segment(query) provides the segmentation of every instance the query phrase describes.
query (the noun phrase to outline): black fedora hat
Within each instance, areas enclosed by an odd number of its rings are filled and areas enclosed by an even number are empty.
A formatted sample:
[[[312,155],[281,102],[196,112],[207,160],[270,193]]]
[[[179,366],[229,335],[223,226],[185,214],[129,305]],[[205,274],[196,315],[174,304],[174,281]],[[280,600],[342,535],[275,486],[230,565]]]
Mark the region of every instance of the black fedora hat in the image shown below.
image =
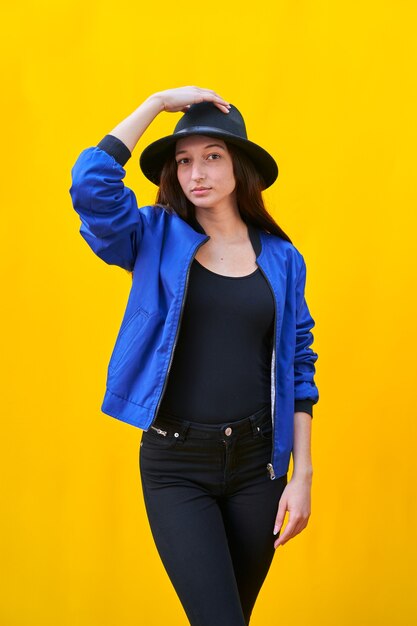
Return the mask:
[[[154,184],[159,185],[161,171],[164,164],[169,157],[173,156],[173,152],[176,141],[183,137],[196,134],[216,137],[236,146],[242,150],[249,157],[264,180],[263,190],[272,185],[278,175],[278,168],[277,164],[271,155],[261,147],[248,139],[244,120],[241,114],[235,106],[231,105],[229,113],[224,113],[211,102],[203,102],[191,105],[178,122],[175,127],[173,134],[162,138],[152,143],[145,148],[140,157],[139,162],[143,174]]]

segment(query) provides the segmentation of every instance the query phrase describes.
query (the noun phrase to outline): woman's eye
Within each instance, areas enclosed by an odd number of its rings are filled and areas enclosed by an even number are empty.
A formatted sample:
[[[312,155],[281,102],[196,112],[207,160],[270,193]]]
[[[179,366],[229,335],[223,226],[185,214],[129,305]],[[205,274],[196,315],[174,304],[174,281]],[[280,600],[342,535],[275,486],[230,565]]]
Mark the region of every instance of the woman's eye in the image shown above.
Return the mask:
[[[181,165],[186,164],[188,163],[190,159],[185,157],[176,161],[177,165]],[[221,158],[221,155],[216,153],[210,153],[207,158],[209,159],[211,158],[215,160]]]

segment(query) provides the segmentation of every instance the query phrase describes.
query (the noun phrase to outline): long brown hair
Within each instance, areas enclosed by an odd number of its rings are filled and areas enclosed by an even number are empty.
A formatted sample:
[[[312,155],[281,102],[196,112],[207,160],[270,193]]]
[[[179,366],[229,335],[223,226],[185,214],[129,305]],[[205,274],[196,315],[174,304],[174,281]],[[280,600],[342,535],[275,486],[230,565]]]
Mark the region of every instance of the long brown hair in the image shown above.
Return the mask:
[[[261,191],[264,187],[264,182],[261,175],[251,160],[244,152],[234,145],[225,142],[228,150],[232,157],[234,174],[236,181],[236,196],[238,208],[243,221],[247,222],[292,243],[289,237],[274,220],[265,207]],[[174,212],[187,222],[195,218],[195,207],[183,193],[177,177],[177,166],[174,156],[174,146],[171,155],[167,160],[161,172],[160,183],[156,198],[155,204],[162,206],[170,212]]]

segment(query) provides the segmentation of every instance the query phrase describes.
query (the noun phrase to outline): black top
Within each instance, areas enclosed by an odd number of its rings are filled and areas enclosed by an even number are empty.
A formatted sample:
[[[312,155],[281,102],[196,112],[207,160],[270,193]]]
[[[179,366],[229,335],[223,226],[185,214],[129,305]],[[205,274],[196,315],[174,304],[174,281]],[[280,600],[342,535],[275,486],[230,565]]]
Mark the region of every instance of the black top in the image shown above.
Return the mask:
[[[247,276],[239,277],[224,276],[213,272],[194,259],[191,265],[187,290],[179,332],[172,362],[160,408],[187,420],[209,423],[219,423],[241,418],[256,411],[271,402],[271,368],[274,308],[273,296],[270,287],[259,268]],[[107,135],[99,142],[98,147],[114,157],[119,164],[124,166],[131,156],[131,152],[123,142],[114,136]],[[259,255],[261,248],[260,238],[255,228],[248,224],[248,230],[255,253]],[[294,410],[306,412],[312,416],[313,401],[307,399],[295,401]],[[195,218],[190,223],[199,233],[207,234]]]
[[[176,346],[167,384],[160,409],[187,420],[208,423],[219,423],[240,419],[271,403],[271,365],[274,312],[274,300],[268,284],[259,269],[244,277],[229,277],[212,272],[194,259],[191,265],[186,298]]]

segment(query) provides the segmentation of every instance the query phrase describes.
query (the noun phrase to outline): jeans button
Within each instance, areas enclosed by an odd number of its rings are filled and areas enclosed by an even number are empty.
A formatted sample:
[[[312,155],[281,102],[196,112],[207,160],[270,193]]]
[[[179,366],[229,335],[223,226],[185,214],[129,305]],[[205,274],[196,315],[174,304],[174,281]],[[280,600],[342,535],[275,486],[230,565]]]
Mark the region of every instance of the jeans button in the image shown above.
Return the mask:
[[[231,427],[227,427],[225,430],[225,434],[226,436],[230,436],[232,433],[232,429]]]

